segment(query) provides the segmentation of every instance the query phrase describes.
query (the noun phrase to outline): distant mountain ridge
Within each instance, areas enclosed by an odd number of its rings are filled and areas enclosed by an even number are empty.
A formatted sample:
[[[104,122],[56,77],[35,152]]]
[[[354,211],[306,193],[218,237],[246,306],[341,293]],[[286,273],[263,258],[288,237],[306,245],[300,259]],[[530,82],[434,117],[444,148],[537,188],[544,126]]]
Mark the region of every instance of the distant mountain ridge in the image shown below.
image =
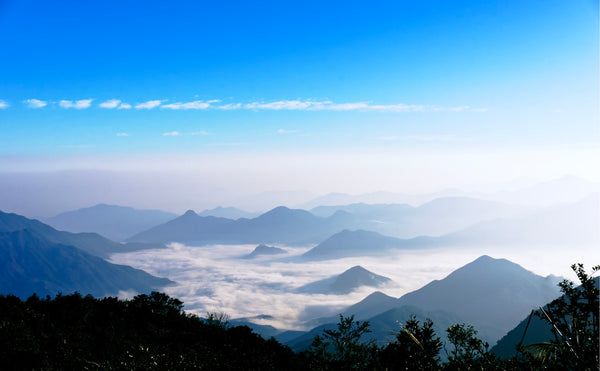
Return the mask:
[[[196,215],[203,216],[211,216],[232,219],[237,220],[235,219],[245,218],[247,219],[257,217],[261,213],[249,212],[233,207],[223,207],[219,206],[212,209],[206,209]],[[177,216],[175,214],[174,218]],[[130,236],[134,234],[130,234]]]
[[[96,233],[115,241],[122,241],[131,236],[137,233],[168,221],[177,217],[177,215],[159,210],[140,210],[129,207],[101,204],[59,214],[53,217],[42,218],[41,221],[57,229],[74,233],[88,232],[89,233]]]
[[[344,211],[353,215],[356,219],[356,225],[351,229],[365,229],[394,237],[407,239],[425,235],[430,236],[438,236],[454,232],[471,226],[479,222],[505,217],[512,217],[524,214],[526,208],[473,198],[461,197],[441,197],[416,207],[405,204],[367,204],[363,203],[332,206],[321,206],[311,209],[311,213],[325,218],[337,211]]]
[[[137,242],[160,242],[164,243],[175,242],[208,244],[206,243],[267,243],[304,244],[319,241],[340,230],[353,219],[350,214],[339,212],[328,218],[319,218],[304,210],[295,210],[280,206],[252,219],[243,219],[234,220],[209,216],[203,217],[190,210],[183,215],[171,221],[131,237],[128,241]]]

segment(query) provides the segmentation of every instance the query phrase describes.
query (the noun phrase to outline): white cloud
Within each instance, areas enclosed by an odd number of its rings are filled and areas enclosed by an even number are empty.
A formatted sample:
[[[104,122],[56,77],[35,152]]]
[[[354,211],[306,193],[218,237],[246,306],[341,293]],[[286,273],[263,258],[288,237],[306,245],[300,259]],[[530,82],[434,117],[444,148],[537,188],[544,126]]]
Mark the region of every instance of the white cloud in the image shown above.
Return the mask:
[[[242,105],[230,105],[231,107],[221,109],[238,109],[240,108],[256,110],[296,110],[319,111],[370,111],[393,112],[410,112],[425,111],[426,107],[422,105],[408,105],[404,104],[382,105],[375,105],[365,102],[335,103],[331,101],[290,100],[280,101],[265,103],[255,102]]]
[[[183,103],[178,102],[176,103],[168,104],[161,106],[161,108],[166,109],[171,109],[175,110],[184,109],[184,110],[191,109],[208,109],[211,105],[211,103],[217,102],[214,100],[210,101],[206,101],[206,102],[198,100],[199,101],[195,101]]]
[[[111,99],[99,104],[100,107],[102,108],[113,109],[118,107],[121,102],[121,100],[115,99]]]
[[[40,100],[36,99],[28,99],[24,101],[23,101],[28,107],[29,108],[34,108],[34,109],[46,107],[47,103],[48,102]]]
[[[161,135],[165,136],[180,136],[180,133],[177,131],[173,131],[171,132],[166,132]]]
[[[0,100],[0,109],[5,109],[9,107],[9,105],[6,101],[2,100]]]
[[[91,105],[91,101],[92,103],[93,99],[84,99],[75,101],[67,100],[62,100],[59,102],[59,106],[63,108],[88,109]]]
[[[279,101],[268,103],[261,103],[255,102],[243,105],[247,109],[266,110],[305,110],[311,107],[314,103],[309,101],[289,100],[287,101]]]
[[[151,109],[160,106],[163,101],[164,100],[152,100],[141,103],[140,103],[135,106],[136,109]]]
[[[118,107],[118,109],[130,109],[133,107],[129,104],[125,103],[121,103]]]
[[[296,133],[299,131],[295,130],[289,130],[283,129],[279,129],[277,130],[278,134],[287,134]]]
[[[191,133],[191,135],[199,135],[206,136],[204,135],[209,135],[211,134],[203,130],[200,131]]]
[[[233,103],[231,104],[227,104],[216,107],[217,109],[226,110],[235,110],[243,108],[241,103]]]
[[[117,133],[116,136],[121,137],[126,137],[131,136],[127,133],[123,132],[119,133]]]

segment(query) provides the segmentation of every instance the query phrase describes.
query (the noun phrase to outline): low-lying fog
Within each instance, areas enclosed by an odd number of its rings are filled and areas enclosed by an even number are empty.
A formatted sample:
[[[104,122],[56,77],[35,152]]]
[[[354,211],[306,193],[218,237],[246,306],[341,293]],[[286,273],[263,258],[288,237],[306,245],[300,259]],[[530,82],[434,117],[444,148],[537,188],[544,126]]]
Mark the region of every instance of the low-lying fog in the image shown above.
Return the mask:
[[[500,248],[446,248],[400,251],[396,254],[385,257],[369,258],[364,257],[312,262],[304,262],[294,258],[310,248],[285,247],[287,254],[244,259],[257,245],[220,245],[196,247],[173,243],[167,249],[138,251],[113,255],[110,260],[114,263],[129,265],[175,281],[176,285],[163,289],[166,293],[183,301],[187,311],[203,316],[208,312],[223,312],[234,318],[269,315],[274,317],[252,321],[261,324],[268,324],[283,329],[308,329],[310,319],[337,314],[344,307],[356,303],[377,289],[388,295],[397,297],[421,287],[433,280],[442,279],[454,270],[485,254],[498,258],[506,258],[537,274],[544,276],[551,274],[576,280],[569,267],[572,263],[583,262],[589,270],[593,264],[597,264],[598,254],[594,249],[563,249],[547,247],[533,249],[520,247]],[[393,279],[393,284],[378,288],[365,287],[346,295],[335,295],[296,293],[295,289],[308,283],[339,274],[358,264],[371,272]]]

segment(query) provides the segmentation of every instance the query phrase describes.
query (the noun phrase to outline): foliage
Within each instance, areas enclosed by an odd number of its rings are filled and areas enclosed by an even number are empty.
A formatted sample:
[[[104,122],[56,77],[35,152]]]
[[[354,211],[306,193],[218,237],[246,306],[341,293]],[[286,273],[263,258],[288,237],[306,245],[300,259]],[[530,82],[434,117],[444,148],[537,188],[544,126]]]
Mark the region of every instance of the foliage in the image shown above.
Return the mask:
[[[362,336],[370,331],[368,321],[363,322],[354,320],[354,316],[345,317],[340,314],[340,320],[337,325],[337,329],[327,329],[323,331],[323,336],[317,335],[314,339],[308,352],[311,368],[316,369],[365,369],[372,368],[376,358],[377,348],[375,344],[371,341],[365,343],[361,341]]]
[[[447,329],[448,340],[453,347],[448,356],[448,360],[445,365],[445,369],[450,370],[466,370],[483,369],[488,370],[499,369],[501,362],[494,355],[489,352],[489,344],[476,337],[477,331],[472,325],[456,324]]]
[[[593,279],[593,274],[600,270],[600,266],[593,267],[591,275],[586,273],[583,264],[573,264],[571,267],[576,274],[580,282],[580,286],[576,286],[572,281],[565,280],[558,284],[563,295],[535,314],[550,324],[555,338],[549,342],[535,344],[528,346],[524,350],[545,362],[551,367],[562,369],[583,370],[598,370],[600,365],[599,356],[599,298],[598,279]]]
[[[288,348],[273,340],[265,340],[244,326],[227,328],[206,323],[194,315],[188,315],[183,312],[183,303],[162,293],[154,292],[149,295],[139,295],[129,301],[122,301],[115,298],[96,299],[90,296],[83,297],[78,294],[41,299],[34,295],[25,302],[14,296],[0,296],[0,369],[6,370],[17,369],[142,369],[147,370],[184,369],[295,369],[302,368],[298,357]]]
[[[438,369],[440,361],[439,352],[442,346],[442,342],[433,329],[433,322],[429,318],[420,325],[419,321],[412,314],[405,325],[400,324],[403,330],[397,333],[395,341],[387,345],[381,352],[381,363],[384,368],[392,370],[427,370]]]
[[[101,299],[77,294],[42,298],[34,295],[24,301],[14,296],[0,296],[0,370],[42,369],[46,370],[65,369],[107,370],[118,369],[162,370],[167,369],[257,369],[264,370],[285,369],[348,370],[352,369],[371,370],[379,369],[396,370],[599,370],[598,325],[599,293],[598,280],[587,274],[581,264],[571,266],[582,284],[578,287],[567,279],[559,284],[563,295],[536,313],[553,327],[555,339],[521,348],[521,355],[503,362],[490,353],[488,344],[477,338],[477,331],[471,325],[457,324],[447,328],[447,362],[440,361],[441,340],[436,334],[431,320],[420,322],[412,315],[396,335],[396,340],[382,348],[363,338],[370,332],[369,323],[340,315],[338,325],[315,337],[309,349],[300,356],[273,339],[265,340],[245,326],[231,327],[226,313],[208,313],[206,320],[184,312],[182,302],[163,293],[155,292],[125,300],[109,297]],[[600,269],[598,265],[592,269],[592,274]]]

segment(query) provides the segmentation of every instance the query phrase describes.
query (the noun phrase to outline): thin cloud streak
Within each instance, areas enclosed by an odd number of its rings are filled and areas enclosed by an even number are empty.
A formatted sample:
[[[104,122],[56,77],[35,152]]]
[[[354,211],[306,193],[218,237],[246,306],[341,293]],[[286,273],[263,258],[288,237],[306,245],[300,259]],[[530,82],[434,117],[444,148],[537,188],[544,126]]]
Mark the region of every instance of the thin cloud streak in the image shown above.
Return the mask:
[[[0,100],[0,109],[5,109],[9,107],[9,105],[6,101],[2,100]]]
[[[177,131],[173,131],[171,132],[166,132],[161,135],[165,136],[180,136],[180,133]]]
[[[389,112],[393,113],[418,112],[486,112],[487,108],[474,108],[468,105],[449,107],[443,107],[431,105],[409,104],[400,103],[396,104],[374,104],[367,101],[338,103],[328,100],[281,100],[269,102],[229,103],[217,105],[221,101],[217,99],[211,100],[198,100],[187,102],[179,102],[164,104],[167,100],[154,100],[138,103],[133,107],[137,109],[149,109],[158,108],[172,110],[221,110],[225,111],[240,110],[265,111],[322,111],[345,112],[349,111],[368,112]],[[118,99],[110,99],[99,104],[99,108],[112,109],[132,109],[132,104],[124,103]],[[64,108],[71,108],[82,109],[90,107],[92,99],[74,101],[68,100],[60,100],[59,105]],[[23,101],[31,108],[40,108],[46,105],[45,101],[34,99]],[[8,108],[8,103],[1,101],[0,108]]]

